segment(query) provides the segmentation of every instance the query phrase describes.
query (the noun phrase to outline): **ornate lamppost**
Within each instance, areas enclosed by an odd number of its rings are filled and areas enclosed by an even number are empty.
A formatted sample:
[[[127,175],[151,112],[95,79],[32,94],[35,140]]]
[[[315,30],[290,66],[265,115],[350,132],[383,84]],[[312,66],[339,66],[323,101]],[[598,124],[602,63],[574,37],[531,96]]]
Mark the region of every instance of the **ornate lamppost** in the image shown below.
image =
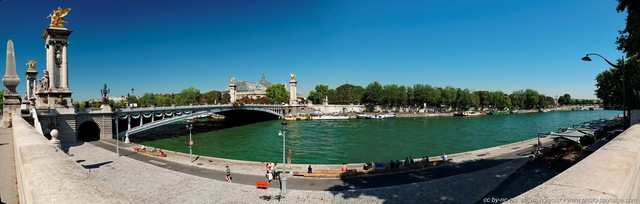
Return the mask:
[[[625,128],[629,127],[628,122],[628,116],[626,102],[626,83],[624,63],[624,57],[620,65],[617,65],[612,63],[602,56],[598,54],[594,53],[588,53],[590,54],[585,54],[587,55],[581,59],[584,61],[593,61],[589,57],[589,55],[594,55],[598,56],[603,59],[612,67],[620,69],[622,72],[622,81],[623,103],[622,107],[623,109],[623,123]]]
[[[283,163],[282,161],[283,167],[283,171],[281,176],[280,174],[281,188],[281,198],[285,193],[286,195],[286,181],[287,181],[285,153],[286,145],[286,128],[287,124],[286,120],[283,120],[281,124],[282,128],[279,134],[283,139],[283,155],[282,153],[283,159]]]
[[[114,117],[116,129],[116,146],[117,150],[116,148],[117,157],[119,157],[120,156],[119,151],[119,138],[118,123],[119,117],[117,113],[115,113],[113,119]]]
[[[190,138],[189,142],[190,158],[189,156],[190,160],[190,164],[192,164],[193,160],[192,159],[192,145],[193,147],[192,133],[191,131],[193,127],[193,124],[190,123],[186,125],[186,127],[189,131],[189,138]]]
[[[110,92],[110,89],[107,89],[107,85],[105,84],[104,83],[103,89],[100,90],[101,94],[103,98],[102,99],[103,104],[108,104],[109,102],[107,98],[107,94],[111,93]]]

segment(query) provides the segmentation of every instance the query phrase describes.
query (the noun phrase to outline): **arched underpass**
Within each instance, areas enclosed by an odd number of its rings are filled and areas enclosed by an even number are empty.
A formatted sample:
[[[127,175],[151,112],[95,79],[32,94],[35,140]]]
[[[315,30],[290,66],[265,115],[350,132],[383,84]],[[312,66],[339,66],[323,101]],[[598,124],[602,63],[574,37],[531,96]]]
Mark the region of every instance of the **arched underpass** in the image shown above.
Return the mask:
[[[100,127],[96,123],[91,121],[87,121],[87,122],[82,123],[78,128],[77,132],[78,140],[87,141],[95,141],[100,139]]]
[[[232,124],[237,125],[242,125],[259,122],[271,120],[275,120],[279,119],[279,116],[269,112],[255,110],[239,109],[232,110],[219,112],[217,114],[225,116],[225,121]]]

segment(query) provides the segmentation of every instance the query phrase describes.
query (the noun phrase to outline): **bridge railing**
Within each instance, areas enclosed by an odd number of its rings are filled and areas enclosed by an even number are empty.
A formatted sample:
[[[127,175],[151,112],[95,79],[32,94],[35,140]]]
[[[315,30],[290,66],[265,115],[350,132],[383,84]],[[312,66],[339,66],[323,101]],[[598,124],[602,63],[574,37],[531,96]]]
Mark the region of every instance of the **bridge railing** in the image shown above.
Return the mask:
[[[206,104],[202,105],[186,105],[178,106],[174,105],[170,106],[161,106],[139,107],[129,107],[122,109],[118,108],[117,107],[116,112],[143,112],[148,111],[167,110],[190,109],[214,108],[217,107],[231,107],[234,105],[230,104]],[[242,107],[246,108],[249,107],[272,107],[276,108],[278,107],[282,107],[282,105],[276,104],[246,104]]]

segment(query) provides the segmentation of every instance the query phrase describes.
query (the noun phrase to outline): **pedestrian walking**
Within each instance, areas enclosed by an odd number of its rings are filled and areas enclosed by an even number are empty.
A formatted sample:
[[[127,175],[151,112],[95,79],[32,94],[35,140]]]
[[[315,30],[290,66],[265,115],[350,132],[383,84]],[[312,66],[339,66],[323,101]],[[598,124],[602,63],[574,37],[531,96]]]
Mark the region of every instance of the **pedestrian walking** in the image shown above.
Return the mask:
[[[227,182],[231,183],[232,180],[231,173],[229,166],[225,166],[226,168],[226,173],[225,177]]]

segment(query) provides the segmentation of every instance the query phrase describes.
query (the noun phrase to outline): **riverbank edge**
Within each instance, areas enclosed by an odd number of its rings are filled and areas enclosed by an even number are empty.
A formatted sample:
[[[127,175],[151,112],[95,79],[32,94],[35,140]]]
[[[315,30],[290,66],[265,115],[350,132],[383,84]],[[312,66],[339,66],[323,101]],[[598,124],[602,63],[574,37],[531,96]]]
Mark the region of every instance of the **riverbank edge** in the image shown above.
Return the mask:
[[[265,165],[270,161],[261,162],[229,159],[198,155],[193,155],[194,160],[192,164],[201,168],[204,168],[223,171],[227,165],[236,173],[254,175],[265,175]],[[498,157],[528,148],[532,148],[533,153],[533,145],[538,143],[538,138],[533,138],[527,140],[491,147],[452,154],[447,156],[451,163],[460,163],[482,159],[488,159]],[[309,165],[315,170],[333,170],[337,171],[341,170],[341,164],[286,164],[286,170],[296,172],[306,172]],[[166,160],[181,163],[189,164],[189,154],[170,150],[163,150],[168,157],[155,157],[159,160]],[[133,147],[140,147],[140,144],[132,143],[127,144],[121,143],[119,147],[133,153]],[[364,164],[354,163],[346,165],[348,169],[356,169],[361,170]],[[385,168],[389,162],[385,161],[377,161],[375,165],[379,168]],[[430,161],[441,160],[441,155],[428,157]],[[115,147],[115,140],[101,141]],[[540,138],[541,143],[546,144],[553,140]],[[524,158],[530,156],[530,154],[520,156],[520,158]],[[408,169],[405,171],[416,171],[421,169]],[[413,160],[418,163],[422,158],[417,158]],[[147,146],[148,150],[155,148]],[[398,159],[403,161],[405,159]]]

